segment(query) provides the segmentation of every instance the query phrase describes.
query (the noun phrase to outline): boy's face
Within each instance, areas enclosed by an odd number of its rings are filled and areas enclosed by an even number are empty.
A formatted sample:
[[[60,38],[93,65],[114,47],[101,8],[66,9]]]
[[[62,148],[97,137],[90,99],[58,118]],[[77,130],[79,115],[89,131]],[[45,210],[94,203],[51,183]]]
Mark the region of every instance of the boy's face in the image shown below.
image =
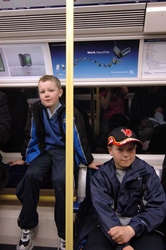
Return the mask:
[[[111,145],[108,149],[108,150],[110,154],[114,159],[115,164],[116,168],[124,170],[128,168],[132,163],[135,159],[136,150],[136,146],[134,142],[130,142],[124,145],[119,147],[115,145]]]
[[[51,81],[47,80],[49,81],[42,82],[41,80],[38,84],[38,88],[40,99],[43,105],[48,108],[51,110],[49,111],[53,111],[57,104],[58,104],[59,100],[59,99],[62,95],[63,94],[63,90],[58,88],[55,82]]]

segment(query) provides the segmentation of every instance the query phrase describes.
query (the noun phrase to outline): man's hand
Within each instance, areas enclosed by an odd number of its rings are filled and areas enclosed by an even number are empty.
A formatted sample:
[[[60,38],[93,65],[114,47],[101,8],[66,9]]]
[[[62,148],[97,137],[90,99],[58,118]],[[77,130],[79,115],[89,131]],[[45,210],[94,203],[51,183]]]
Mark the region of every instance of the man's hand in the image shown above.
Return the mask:
[[[118,244],[124,244],[130,241],[130,240],[135,234],[135,232],[131,226],[116,226],[112,228],[108,231],[108,233],[114,241]]]
[[[10,166],[19,165],[24,165],[25,163],[25,161],[21,159],[20,160],[14,161],[10,161],[9,164]]]
[[[100,168],[98,166],[102,165],[101,161],[100,163],[98,162],[93,162],[89,164],[88,167],[89,168],[98,170]]]

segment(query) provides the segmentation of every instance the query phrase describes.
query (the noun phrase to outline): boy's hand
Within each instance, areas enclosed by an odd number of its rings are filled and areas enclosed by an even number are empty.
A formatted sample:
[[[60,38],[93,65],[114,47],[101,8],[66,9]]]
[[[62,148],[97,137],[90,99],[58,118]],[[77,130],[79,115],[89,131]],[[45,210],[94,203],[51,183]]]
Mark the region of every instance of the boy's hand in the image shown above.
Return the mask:
[[[158,112],[162,113],[163,115],[163,111],[162,107],[158,107],[155,111],[155,113]]]
[[[127,246],[126,246],[122,249],[125,250],[134,250],[134,248],[129,245]]]
[[[130,240],[135,234],[135,232],[131,226],[116,226],[112,228],[108,231],[108,233],[117,244],[124,244],[130,241]]]
[[[98,166],[102,165],[101,161],[100,163],[98,162],[93,162],[89,164],[88,167],[89,168],[98,170],[100,168]]]
[[[21,159],[21,160],[14,161],[10,161],[9,164],[10,166],[19,165],[24,165],[25,163],[25,161]]]

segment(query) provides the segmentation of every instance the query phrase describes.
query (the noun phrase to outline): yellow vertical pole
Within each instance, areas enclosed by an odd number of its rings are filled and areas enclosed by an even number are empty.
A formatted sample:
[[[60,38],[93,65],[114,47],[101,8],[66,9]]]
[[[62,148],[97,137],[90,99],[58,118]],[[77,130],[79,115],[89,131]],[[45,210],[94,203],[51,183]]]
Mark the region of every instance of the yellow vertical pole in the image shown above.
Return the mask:
[[[99,126],[100,122],[100,104],[99,91],[99,87],[96,87],[96,133],[98,136],[100,128]]]
[[[69,250],[73,249],[73,161],[73,107],[73,46],[73,24],[74,16],[73,9],[74,1],[72,0],[66,0],[66,250]]]

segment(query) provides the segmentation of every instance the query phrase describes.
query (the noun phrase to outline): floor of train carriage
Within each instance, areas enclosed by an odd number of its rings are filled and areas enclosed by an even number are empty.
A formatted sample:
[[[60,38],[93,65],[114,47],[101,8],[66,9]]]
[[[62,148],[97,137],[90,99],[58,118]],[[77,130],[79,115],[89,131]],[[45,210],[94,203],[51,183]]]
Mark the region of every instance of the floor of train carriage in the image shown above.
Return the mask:
[[[16,250],[16,245],[12,245],[0,244],[0,250]],[[33,250],[58,250],[58,248],[54,247],[56,248],[48,247],[40,247],[34,246]]]

